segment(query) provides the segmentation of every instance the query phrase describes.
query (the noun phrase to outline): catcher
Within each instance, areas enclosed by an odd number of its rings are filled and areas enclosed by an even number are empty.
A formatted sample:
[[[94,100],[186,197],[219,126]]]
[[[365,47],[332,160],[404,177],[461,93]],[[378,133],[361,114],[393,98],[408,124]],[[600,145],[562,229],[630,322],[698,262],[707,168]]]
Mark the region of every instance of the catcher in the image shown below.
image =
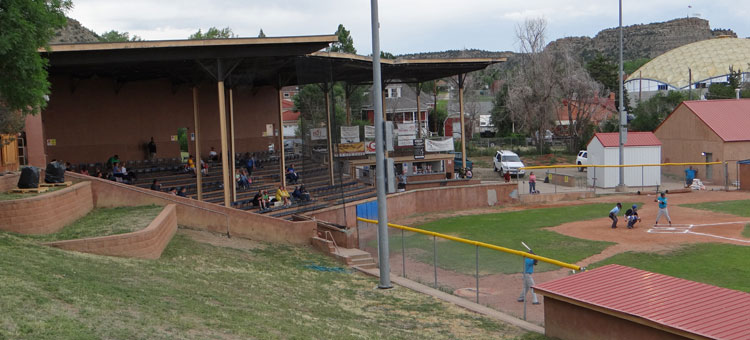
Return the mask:
[[[638,215],[637,209],[637,205],[633,205],[631,209],[629,209],[625,212],[625,216],[627,221],[627,228],[630,229],[634,228],[635,224],[636,223],[641,221],[640,217]]]

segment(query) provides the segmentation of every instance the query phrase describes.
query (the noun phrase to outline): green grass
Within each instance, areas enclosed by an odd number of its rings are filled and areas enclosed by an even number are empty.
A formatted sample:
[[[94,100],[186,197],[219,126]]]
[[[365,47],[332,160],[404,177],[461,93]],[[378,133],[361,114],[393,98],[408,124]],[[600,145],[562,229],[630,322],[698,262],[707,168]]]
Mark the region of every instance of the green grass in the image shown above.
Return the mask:
[[[329,267],[339,266],[329,258],[305,248],[261,244],[251,247],[225,248],[197,242],[179,232],[159,260],[141,260],[99,256],[65,251],[41,246],[34,240],[0,231],[0,339],[351,339],[411,339],[415,338],[444,339],[465,338],[538,339],[516,328],[487,319],[454,306],[400,287],[388,290],[376,290],[376,279],[348,272],[326,272],[307,268],[311,264]]]
[[[58,233],[47,235],[35,235],[23,236],[39,241],[43,241],[47,242],[54,241],[76,239],[89,237],[113,235],[127,233],[143,229],[148,226],[155,217],[163,210],[163,206],[151,205],[146,206],[106,208],[97,208],[93,210],[85,216],[60,230]]]
[[[66,187],[49,187],[49,190],[43,193],[22,193],[4,192],[0,192],[0,201],[9,200],[13,200],[33,197],[50,193],[64,188]]]
[[[750,200],[735,200],[731,201],[708,202],[693,204],[684,204],[680,206],[698,209],[731,214],[746,217],[750,217]]]
[[[662,254],[631,252],[622,253],[592,265],[588,268],[594,268],[609,264],[619,264],[654,272],[741,291],[750,292],[750,268],[746,264],[750,254],[750,247],[737,245],[709,243],[700,243],[686,246],[667,254]]]
[[[455,217],[438,220],[414,227],[492,244],[518,250],[525,250],[520,242],[525,242],[539,255],[570,263],[573,263],[600,252],[613,243],[578,239],[547,230],[542,228],[555,226],[568,222],[579,221],[605,217],[613,204],[599,204],[537,209],[491,214]],[[438,267],[467,274],[474,274],[476,269],[476,250],[474,246],[440,239],[436,242],[438,257]],[[483,248],[479,248],[479,274],[516,273],[522,269],[522,260],[517,256]],[[433,240],[430,236],[406,232],[404,239],[404,245],[408,256],[428,264],[433,264]],[[401,254],[401,231],[391,230],[391,251],[395,254]],[[558,269],[555,265],[540,262],[537,271],[546,271]],[[607,228],[609,224],[606,220],[601,228]]]
[[[742,236],[748,238],[750,238],[750,224],[746,224],[742,232]]]

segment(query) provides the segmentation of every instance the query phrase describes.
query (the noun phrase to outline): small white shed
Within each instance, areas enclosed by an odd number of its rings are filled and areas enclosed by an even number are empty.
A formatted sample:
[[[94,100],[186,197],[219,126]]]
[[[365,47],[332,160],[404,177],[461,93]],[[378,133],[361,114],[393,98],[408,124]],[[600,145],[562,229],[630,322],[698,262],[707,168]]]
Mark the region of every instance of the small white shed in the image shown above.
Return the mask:
[[[627,132],[627,142],[624,147],[624,164],[659,164],[661,160],[661,143],[652,132]],[[619,133],[614,133],[596,133],[587,146],[588,156],[588,163],[592,165],[619,165]],[[647,167],[626,167],[624,183],[628,186],[638,187],[643,185],[648,186],[660,185],[661,169],[658,165]],[[595,186],[602,188],[615,188],[619,183],[619,167],[593,168],[587,169],[588,185],[594,185],[594,177],[596,177]]]

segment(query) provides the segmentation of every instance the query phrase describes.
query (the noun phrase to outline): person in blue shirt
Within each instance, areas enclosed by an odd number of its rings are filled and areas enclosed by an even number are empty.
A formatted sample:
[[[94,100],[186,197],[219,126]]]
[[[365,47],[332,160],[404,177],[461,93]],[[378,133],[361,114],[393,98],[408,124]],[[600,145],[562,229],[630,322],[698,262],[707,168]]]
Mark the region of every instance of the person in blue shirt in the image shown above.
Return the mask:
[[[695,179],[697,174],[697,170],[693,169],[691,165],[689,168],[685,170],[686,186],[687,187],[691,186],[693,184],[693,180]]]
[[[660,195],[654,202],[658,202],[658,211],[655,224],[658,225],[658,221],[659,221],[662,215],[665,215],[668,221],[670,226],[671,226],[671,219],[668,212],[667,207],[667,199],[664,192],[663,191]]]
[[[534,266],[538,263],[538,261],[530,258],[524,258],[523,286],[523,290],[521,296],[516,300],[519,302],[524,302],[529,290],[531,290],[532,296],[532,303],[537,306],[539,303],[537,296],[534,291],[531,287],[535,285],[532,275],[534,270]],[[529,250],[529,254],[534,254],[533,251]]]
[[[617,215],[622,207],[621,203],[618,202],[614,208],[609,212],[609,218],[613,220],[611,227],[612,229],[617,228],[617,224],[618,220]]]

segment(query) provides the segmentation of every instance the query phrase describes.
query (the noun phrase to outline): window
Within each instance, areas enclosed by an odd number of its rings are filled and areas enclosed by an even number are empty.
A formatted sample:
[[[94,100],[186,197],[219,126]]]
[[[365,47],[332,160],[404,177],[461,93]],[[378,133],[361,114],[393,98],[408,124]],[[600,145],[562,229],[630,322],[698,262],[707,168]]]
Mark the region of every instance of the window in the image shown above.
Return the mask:
[[[286,92],[284,93],[283,94],[284,98],[288,98],[290,97],[290,93]]]
[[[658,90],[666,90],[668,89],[668,85],[664,84],[659,84],[658,86]]]

